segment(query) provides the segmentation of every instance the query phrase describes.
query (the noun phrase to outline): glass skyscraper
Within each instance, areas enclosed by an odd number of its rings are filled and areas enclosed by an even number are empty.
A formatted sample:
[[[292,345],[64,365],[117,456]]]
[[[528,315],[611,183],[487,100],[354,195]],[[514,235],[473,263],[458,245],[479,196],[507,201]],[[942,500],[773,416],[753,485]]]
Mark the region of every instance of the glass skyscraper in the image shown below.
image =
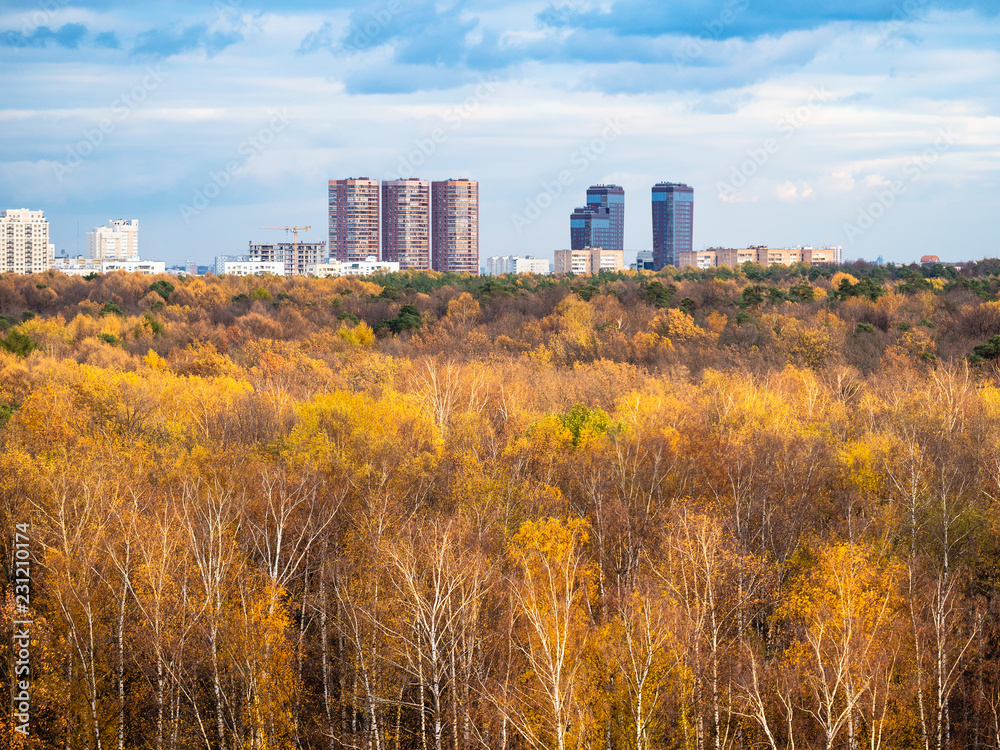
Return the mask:
[[[587,189],[587,205],[574,210],[570,218],[571,250],[581,250],[586,247],[599,248],[615,251],[624,251],[624,227],[625,193],[624,188],[616,185],[595,185]]]
[[[679,266],[679,253],[692,251],[693,206],[694,202],[693,188],[681,183],[659,182],[652,189],[653,258],[655,271],[669,265]]]

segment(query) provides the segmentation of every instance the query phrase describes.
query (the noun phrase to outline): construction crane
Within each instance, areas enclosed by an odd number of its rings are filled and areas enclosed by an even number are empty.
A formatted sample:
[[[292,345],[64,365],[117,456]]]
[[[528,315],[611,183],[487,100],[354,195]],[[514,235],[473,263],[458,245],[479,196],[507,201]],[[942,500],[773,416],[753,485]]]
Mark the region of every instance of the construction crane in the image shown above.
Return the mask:
[[[287,232],[292,232],[294,241],[293,246],[296,251],[298,247],[298,238],[297,240],[298,231],[307,231],[311,229],[311,226],[297,227],[299,226],[282,226],[269,225],[260,227],[263,229],[273,229],[284,230]]]
[[[285,258],[286,273],[299,274],[304,271],[298,248],[298,232],[311,230],[311,226],[297,227],[299,226],[287,226],[267,225],[260,228],[265,229],[272,229],[285,230],[286,232],[292,232],[294,238],[291,258]]]

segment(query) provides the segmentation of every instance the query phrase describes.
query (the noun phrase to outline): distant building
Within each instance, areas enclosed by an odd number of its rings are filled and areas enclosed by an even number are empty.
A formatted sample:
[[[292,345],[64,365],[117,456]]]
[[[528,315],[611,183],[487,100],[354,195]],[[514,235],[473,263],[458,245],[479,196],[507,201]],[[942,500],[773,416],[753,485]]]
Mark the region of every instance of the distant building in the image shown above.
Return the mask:
[[[555,251],[554,273],[558,275],[571,272],[575,274],[596,274],[603,270],[614,271],[622,270],[624,267],[622,250],[607,250],[598,247],[594,248],[587,247],[579,250],[559,250]]]
[[[320,278],[343,276],[367,276],[378,273],[391,273],[400,271],[400,264],[396,262],[380,261],[373,255],[365,260],[351,263],[344,263],[332,259],[326,262],[308,266],[307,275]]]
[[[920,266],[932,266],[941,262],[939,256],[933,255],[925,255],[920,258]]]
[[[48,269],[54,257],[54,246],[49,243],[49,225],[41,210],[16,209],[0,212],[0,273],[11,272],[18,274],[42,273]]]
[[[328,181],[329,239],[329,257],[344,262],[363,262],[367,257],[379,255],[379,181],[364,177]]]
[[[121,220],[110,220],[108,227],[96,227],[87,234],[87,257],[96,261],[113,260],[129,260],[139,258],[138,237],[138,219]]]
[[[308,265],[306,269],[306,275],[312,277],[319,278],[336,277],[341,275],[342,262],[338,260],[329,260],[325,262]]]
[[[386,261],[398,263],[401,270],[429,270],[431,265],[430,208],[430,182],[410,177],[410,179],[388,180],[382,182],[382,258]]]
[[[247,255],[220,255],[215,257],[214,272],[217,275],[221,275],[225,273],[224,267],[227,262],[247,261],[251,258]]]
[[[659,182],[652,189],[652,224],[654,269],[658,270],[671,265],[679,267],[681,253],[693,251],[693,210],[694,200],[693,189],[684,183]]]
[[[486,259],[485,274],[491,276],[509,274],[529,273],[534,274],[549,274],[549,260],[531,257],[505,256],[494,256]]]
[[[123,271],[127,273],[137,273],[145,275],[165,274],[165,261],[147,261],[136,258],[124,260],[106,260],[101,263],[101,273],[107,274],[119,271]]]
[[[637,251],[636,262],[631,266],[632,270],[655,270],[653,252],[650,250]]]
[[[442,272],[467,273],[478,275],[480,269],[479,262],[479,182],[468,179],[450,179],[431,183],[431,209],[433,269]]]
[[[791,265],[797,263],[803,263],[831,265],[839,265],[841,261],[842,248],[838,246],[829,246],[822,248],[814,248],[810,246],[804,246],[792,248],[770,248],[766,246],[751,246],[747,248],[713,248],[701,251],[687,251],[680,253],[677,264],[677,268],[696,267],[701,269],[724,266],[734,267],[750,262],[766,266],[777,265]]]
[[[222,272],[227,275],[244,276],[271,274],[277,276],[285,276],[285,265],[283,261],[244,260],[246,261],[225,261]]]
[[[72,258],[62,257],[54,259],[50,268],[72,276],[86,276],[93,273],[102,274],[113,273],[119,271],[149,275],[162,274],[166,272],[165,261],[145,261],[137,258],[124,260],[110,260],[100,261],[80,256]]]
[[[599,247],[614,251],[624,251],[624,228],[625,194],[624,188],[616,185],[595,185],[588,188],[586,206],[575,209],[570,218],[570,250],[581,250],[587,247]]]
[[[284,264],[284,276],[303,276],[307,274],[306,270],[308,266],[324,262],[328,259],[326,242],[303,242],[294,243],[258,243],[250,242],[248,259],[266,262],[276,262]]]
[[[185,262],[184,268],[187,275],[198,275],[199,269],[199,265],[197,261],[189,260]]]

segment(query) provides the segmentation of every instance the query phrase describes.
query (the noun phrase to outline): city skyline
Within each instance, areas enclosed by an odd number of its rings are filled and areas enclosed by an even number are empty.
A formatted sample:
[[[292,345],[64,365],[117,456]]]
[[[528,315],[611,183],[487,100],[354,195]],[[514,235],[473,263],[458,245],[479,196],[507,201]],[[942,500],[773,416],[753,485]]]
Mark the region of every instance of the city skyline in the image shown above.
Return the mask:
[[[699,192],[695,247],[756,244],[843,244],[845,256],[905,262],[931,252],[949,261],[988,255],[989,217],[996,200],[1000,144],[996,7],[972,0],[820,4],[791,13],[770,3],[680,1],[669,6],[635,0],[592,8],[576,2],[521,2],[499,9],[479,0],[457,5],[373,3],[362,7],[289,3],[280,10],[254,2],[152,5],[144,15],[117,1],[44,4],[14,0],[0,13],[5,138],[0,143],[0,205],[46,211],[57,251],[85,253],[87,230],[113,216],[136,216],[144,226],[144,254],[173,262],[240,250],[261,223],[305,222],[319,227],[326,205],[319,189],[329,175],[366,173],[374,179],[474,173],[481,183],[481,254],[547,254],[565,245],[565,222],[587,184],[618,184],[635,196],[663,177],[682,180]],[[633,210],[626,217],[623,246],[630,251],[652,247],[648,218]]]

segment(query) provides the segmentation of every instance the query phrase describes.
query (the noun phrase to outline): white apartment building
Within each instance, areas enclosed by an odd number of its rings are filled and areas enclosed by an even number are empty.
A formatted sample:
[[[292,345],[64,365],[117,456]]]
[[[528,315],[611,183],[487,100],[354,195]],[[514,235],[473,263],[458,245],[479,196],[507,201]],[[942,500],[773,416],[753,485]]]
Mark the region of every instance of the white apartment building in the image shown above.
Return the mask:
[[[245,261],[224,261],[222,273],[231,275],[242,276],[271,274],[277,276],[285,276],[285,265],[283,261],[243,260]]]
[[[549,263],[547,259],[541,259],[530,256],[525,257],[511,256],[495,256],[486,258],[485,275],[521,274],[521,273],[544,274],[549,274]]]
[[[125,261],[139,258],[138,241],[138,220],[134,219],[126,220],[109,220],[109,227],[95,227],[87,236],[88,247],[87,252],[87,257],[97,261],[114,260]]]
[[[66,258],[61,257],[53,260],[49,266],[52,270],[56,270],[71,276],[85,276],[92,273],[105,274],[121,271],[146,275],[155,275],[165,273],[165,261],[146,261],[138,259],[126,260],[109,260],[101,262],[82,257]]]
[[[326,262],[306,265],[306,275],[317,278],[324,278],[341,276],[342,264],[339,260],[332,259]]]
[[[377,260],[376,256],[368,256],[365,261],[347,262],[342,262],[340,275],[345,276],[367,276],[377,273],[391,273],[400,271],[400,263],[392,261],[381,261]]]
[[[342,262],[338,260],[332,259],[324,263],[310,264],[306,269],[306,274],[311,277],[322,278],[341,276],[347,275],[352,276],[366,276],[378,272],[388,273],[400,271],[400,266],[399,262],[387,262],[379,261],[373,256],[369,256],[365,262]]]
[[[47,270],[54,255],[54,246],[49,243],[49,225],[41,210],[16,209],[0,212],[0,273],[11,272],[19,274],[41,273]]]

